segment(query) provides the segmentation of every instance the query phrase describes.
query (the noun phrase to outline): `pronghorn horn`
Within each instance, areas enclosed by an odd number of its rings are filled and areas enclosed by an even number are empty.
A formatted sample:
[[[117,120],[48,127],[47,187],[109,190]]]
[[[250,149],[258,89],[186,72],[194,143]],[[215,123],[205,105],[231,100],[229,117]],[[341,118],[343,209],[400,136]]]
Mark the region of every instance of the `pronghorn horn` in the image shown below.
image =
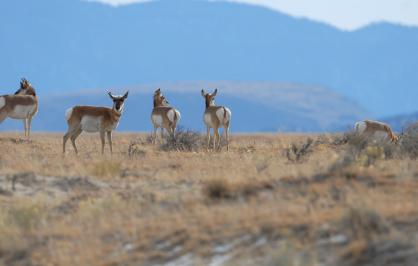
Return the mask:
[[[206,94],[204,90],[202,88],[201,93],[201,94],[204,98]]]
[[[216,88],[212,94],[212,96],[216,96],[218,90]]]

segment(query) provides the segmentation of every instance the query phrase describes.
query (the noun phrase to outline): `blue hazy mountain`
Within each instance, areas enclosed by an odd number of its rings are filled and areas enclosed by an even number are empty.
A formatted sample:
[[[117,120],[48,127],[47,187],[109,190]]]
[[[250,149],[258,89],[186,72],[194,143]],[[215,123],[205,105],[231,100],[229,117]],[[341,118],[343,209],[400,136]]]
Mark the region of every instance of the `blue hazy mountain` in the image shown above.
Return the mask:
[[[341,31],[327,25],[304,19],[298,19],[264,8],[233,3],[184,0],[164,0],[141,4],[134,4],[116,8],[98,3],[73,0],[0,1],[0,86],[2,94],[15,89],[21,76],[25,76],[35,85],[41,95],[69,92],[87,88],[121,87],[170,81],[215,80],[240,81],[266,81],[311,84],[329,88],[359,103],[376,116],[384,116],[417,110],[418,86],[418,28],[399,26],[385,23],[373,25],[354,32]]]

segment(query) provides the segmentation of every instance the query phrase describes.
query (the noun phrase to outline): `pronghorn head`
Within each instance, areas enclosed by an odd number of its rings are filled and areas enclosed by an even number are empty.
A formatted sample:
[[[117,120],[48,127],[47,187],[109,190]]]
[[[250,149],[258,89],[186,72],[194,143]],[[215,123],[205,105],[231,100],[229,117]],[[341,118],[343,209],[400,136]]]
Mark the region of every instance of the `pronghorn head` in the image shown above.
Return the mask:
[[[24,78],[22,78],[20,83],[20,87],[15,93],[15,95],[29,95],[36,96],[36,94],[34,88],[29,82],[29,81]]]
[[[159,87],[154,93],[154,97],[158,97],[161,96],[161,90]]]
[[[163,95],[162,97],[161,89],[159,88],[154,92],[153,101],[153,106],[156,107],[164,105],[161,103],[163,103],[163,99],[165,99]]]
[[[213,93],[206,93],[202,88],[201,93],[202,97],[206,99],[205,100],[206,107],[213,106],[215,104],[214,99],[215,101],[215,97],[217,93],[217,89],[215,89]]]
[[[160,101],[160,105],[163,106],[169,106],[169,104],[168,100],[166,100],[165,96],[161,96]]]
[[[129,91],[127,91],[123,96],[117,95],[118,96],[113,95],[110,91],[108,93],[110,97],[113,101],[113,109],[119,112],[122,112],[124,104],[124,102],[128,96]]]
[[[398,136],[393,133],[390,134],[390,138],[392,142],[392,143],[397,144],[399,140],[399,136]]]

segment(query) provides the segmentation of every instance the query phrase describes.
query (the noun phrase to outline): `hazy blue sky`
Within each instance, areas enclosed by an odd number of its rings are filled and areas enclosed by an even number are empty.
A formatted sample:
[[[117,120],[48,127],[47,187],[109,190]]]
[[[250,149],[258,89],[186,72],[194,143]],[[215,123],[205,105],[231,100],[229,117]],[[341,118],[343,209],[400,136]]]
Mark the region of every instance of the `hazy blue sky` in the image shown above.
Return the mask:
[[[267,7],[300,17],[306,17],[311,19],[328,23],[342,29],[351,30],[364,26],[373,22],[384,21],[409,25],[413,25],[418,26],[418,0],[229,0],[227,1],[246,3],[259,5]],[[146,2],[152,0],[88,0],[91,1],[98,1],[108,3],[116,6],[122,4],[127,4],[135,2]]]

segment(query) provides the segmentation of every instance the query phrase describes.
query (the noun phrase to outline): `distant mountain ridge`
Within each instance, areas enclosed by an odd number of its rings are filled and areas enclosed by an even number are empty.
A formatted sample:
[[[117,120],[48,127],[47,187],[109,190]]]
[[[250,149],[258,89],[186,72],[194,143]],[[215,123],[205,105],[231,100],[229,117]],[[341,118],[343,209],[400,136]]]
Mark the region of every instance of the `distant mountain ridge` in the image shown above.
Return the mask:
[[[0,87],[3,92],[15,87],[20,77],[25,76],[37,87],[39,94],[45,96],[53,92],[76,91],[82,88],[96,88],[130,86],[130,85],[193,80],[222,80],[250,82],[268,81],[284,83],[312,84],[329,88],[357,102],[377,117],[417,111],[415,100],[418,96],[418,52],[418,28],[400,26],[384,23],[370,26],[354,32],[344,32],[320,23],[295,18],[260,7],[213,1],[169,0],[138,4],[114,8],[103,4],[74,0],[63,1],[49,0],[27,1],[26,0],[0,1],[0,74]]]
[[[123,93],[126,89],[130,90],[118,131],[151,131],[150,115],[152,108],[152,94],[159,85],[171,104],[180,110],[181,116],[180,126],[203,132],[205,130],[203,122],[204,100],[199,92],[203,88],[209,92],[218,87],[217,105],[227,105],[232,111],[231,132],[276,132],[280,131],[293,132],[314,132],[333,131],[343,128],[366,115],[365,111],[356,104],[341,95],[324,88],[293,84],[250,82],[200,82],[184,82],[144,85],[114,90],[114,93]],[[75,105],[87,105],[110,106],[111,102],[105,90],[99,90],[48,96],[39,98],[40,104],[39,111],[33,122],[32,129],[38,131],[65,131],[67,126],[64,117],[64,113],[66,109]],[[21,121],[6,120],[0,126],[0,130],[21,130],[22,126]]]

